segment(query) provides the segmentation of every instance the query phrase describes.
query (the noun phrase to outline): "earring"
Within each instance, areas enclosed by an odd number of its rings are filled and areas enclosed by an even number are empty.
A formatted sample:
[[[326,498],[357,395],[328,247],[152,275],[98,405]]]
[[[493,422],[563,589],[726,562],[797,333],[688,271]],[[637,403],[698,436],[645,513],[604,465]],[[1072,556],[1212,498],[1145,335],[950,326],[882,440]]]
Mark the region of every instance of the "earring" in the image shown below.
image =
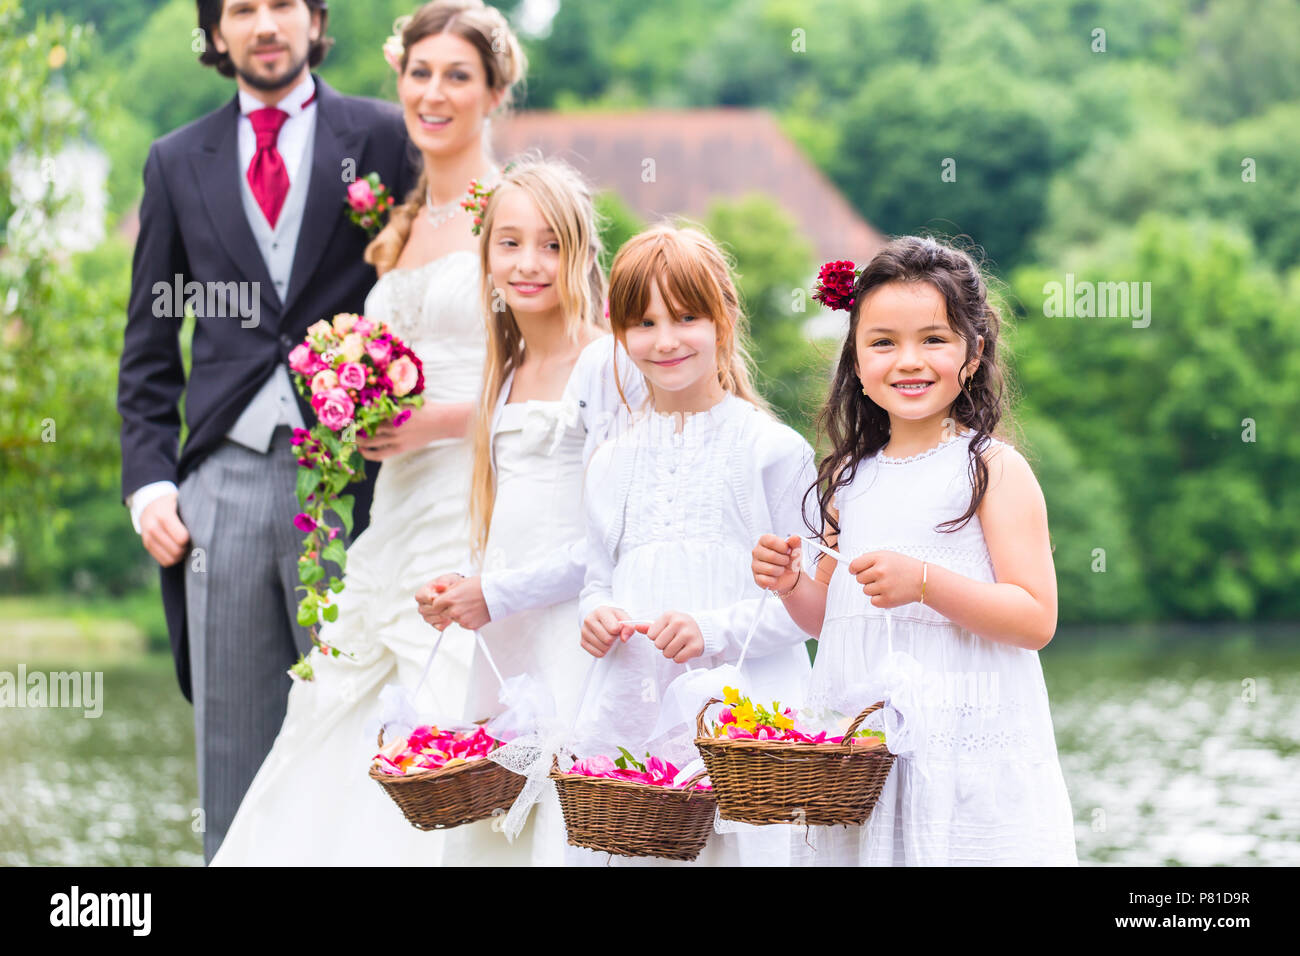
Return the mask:
[[[864,383],[861,390],[863,395],[866,396],[868,395],[868,390]]]

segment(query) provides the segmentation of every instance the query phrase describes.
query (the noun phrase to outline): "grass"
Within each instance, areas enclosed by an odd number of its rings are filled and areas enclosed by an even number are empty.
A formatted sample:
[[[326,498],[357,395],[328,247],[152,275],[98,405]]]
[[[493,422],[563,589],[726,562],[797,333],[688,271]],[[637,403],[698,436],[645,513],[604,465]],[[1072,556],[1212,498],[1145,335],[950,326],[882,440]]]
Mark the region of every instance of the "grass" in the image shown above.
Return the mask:
[[[166,649],[167,641],[160,596],[156,588],[118,597],[86,597],[68,594],[0,596],[0,660],[81,660],[85,658],[117,658]]]

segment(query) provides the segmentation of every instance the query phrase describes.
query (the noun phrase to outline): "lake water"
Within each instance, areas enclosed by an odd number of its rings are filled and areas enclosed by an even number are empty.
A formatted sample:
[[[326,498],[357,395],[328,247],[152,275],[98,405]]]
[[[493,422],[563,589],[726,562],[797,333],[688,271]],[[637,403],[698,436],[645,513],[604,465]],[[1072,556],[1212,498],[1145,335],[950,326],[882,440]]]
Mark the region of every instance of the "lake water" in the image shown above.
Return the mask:
[[[1300,645],[1295,630],[1245,628],[1209,632],[1156,629],[1099,635],[1087,632],[1061,633],[1042,654],[1061,760],[1073,804],[1079,859],[1084,865],[1300,865]],[[177,690],[169,657],[150,656],[102,666],[104,707],[99,719],[85,718],[80,710],[0,708],[0,865],[201,865],[191,710]],[[28,672],[72,669],[57,663],[27,663]],[[16,664],[0,664],[0,671],[17,672]]]

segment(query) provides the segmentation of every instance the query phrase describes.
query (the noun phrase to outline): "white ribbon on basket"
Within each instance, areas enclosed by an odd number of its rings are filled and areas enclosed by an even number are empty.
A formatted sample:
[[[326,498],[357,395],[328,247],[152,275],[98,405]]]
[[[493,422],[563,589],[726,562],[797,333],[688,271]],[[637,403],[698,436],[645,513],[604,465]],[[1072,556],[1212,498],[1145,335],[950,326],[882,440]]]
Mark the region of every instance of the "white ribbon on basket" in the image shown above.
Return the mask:
[[[414,689],[410,691],[396,683],[386,685],[379,694],[380,714],[380,727],[387,741],[399,736],[403,738],[408,737],[419,722],[419,713],[415,702],[429,672],[434,659],[445,636],[445,628],[439,634],[426,658],[420,678]]]
[[[578,726],[584,710],[592,681],[600,663],[616,652],[622,642],[617,642],[604,657],[593,659],[585,674],[572,720],[566,724],[552,711],[549,719],[539,722],[534,732],[519,737],[487,755],[489,759],[526,778],[524,787],[507,812],[502,830],[511,843],[521,831],[532,808],[542,796],[550,782],[549,775],[554,764],[572,751]],[[646,620],[628,620],[623,623],[633,626],[650,626],[653,622]],[[505,692],[503,684],[503,704]]]
[[[550,782],[549,775],[555,762],[571,749],[575,732],[583,712],[588,692],[597,667],[617,650],[617,643],[604,657],[594,659],[589,666],[580,689],[574,716],[567,724],[554,715],[533,733],[522,736],[488,754],[489,759],[526,778],[524,787],[507,812],[502,830],[511,843],[521,831],[533,806],[542,796]],[[626,623],[636,624],[645,623],[634,621]]]
[[[864,706],[881,700],[884,705],[865,719],[863,727],[880,730],[885,733],[887,749],[897,756],[910,756],[923,777],[927,777],[923,758],[926,740],[924,721],[923,680],[921,663],[913,656],[893,648],[893,610],[886,610],[884,616],[886,626],[887,654],[873,669],[866,679],[845,687],[839,694],[834,704],[837,710],[855,714]],[[850,563],[849,559],[812,538],[803,538],[806,543],[846,566]]]

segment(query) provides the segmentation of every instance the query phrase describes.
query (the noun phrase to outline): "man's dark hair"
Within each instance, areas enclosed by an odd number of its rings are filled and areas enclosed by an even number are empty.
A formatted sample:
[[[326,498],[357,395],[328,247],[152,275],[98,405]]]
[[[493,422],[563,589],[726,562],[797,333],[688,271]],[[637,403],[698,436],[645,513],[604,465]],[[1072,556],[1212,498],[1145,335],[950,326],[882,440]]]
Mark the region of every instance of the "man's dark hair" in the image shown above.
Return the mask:
[[[222,76],[235,77],[235,70],[228,54],[216,50],[211,31],[219,24],[225,0],[197,0],[198,24],[204,34],[204,50],[199,56],[199,63],[214,67]],[[321,34],[319,39],[310,45],[308,63],[311,68],[318,67],[335,41],[327,35],[328,7],[327,0],[303,0],[309,10],[319,10],[321,14]]]

